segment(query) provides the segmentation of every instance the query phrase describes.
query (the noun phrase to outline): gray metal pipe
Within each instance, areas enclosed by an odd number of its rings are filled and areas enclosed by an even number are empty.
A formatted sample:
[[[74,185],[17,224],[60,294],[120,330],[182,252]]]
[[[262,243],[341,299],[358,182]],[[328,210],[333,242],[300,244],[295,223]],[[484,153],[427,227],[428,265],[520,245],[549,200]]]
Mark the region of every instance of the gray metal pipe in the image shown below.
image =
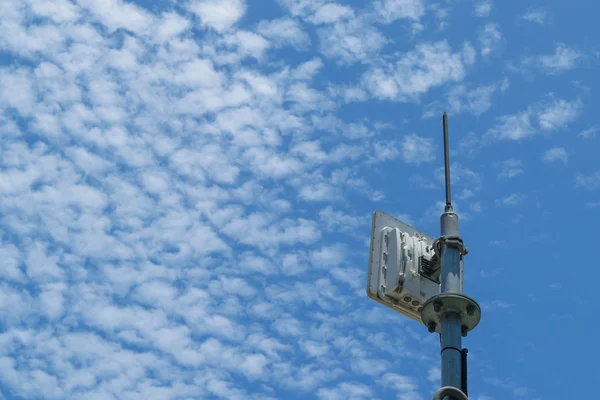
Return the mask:
[[[461,374],[462,328],[459,314],[452,312],[448,312],[440,318],[441,328],[440,340],[441,344],[441,360],[442,386],[460,388],[462,383]],[[448,246],[445,242],[441,242],[441,293],[462,293],[462,279],[461,256],[459,248],[452,246]],[[448,119],[445,112],[443,118],[446,197],[446,204],[445,211],[440,218],[441,232],[443,238],[456,240],[459,236],[459,218],[454,212],[451,204],[449,147],[448,132]]]
[[[461,387],[462,379],[461,370],[462,358],[461,360],[462,341],[461,328],[459,315],[455,313],[447,313],[441,320],[441,359],[442,381],[442,386],[452,386],[457,388]]]
[[[442,242],[441,253],[441,293],[462,293],[462,279],[461,256],[459,250],[455,247],[449,247]],[[440,217],[441,227],[441,233],[443,237],[459,237],[459,217],[454,212],[446,212]]]

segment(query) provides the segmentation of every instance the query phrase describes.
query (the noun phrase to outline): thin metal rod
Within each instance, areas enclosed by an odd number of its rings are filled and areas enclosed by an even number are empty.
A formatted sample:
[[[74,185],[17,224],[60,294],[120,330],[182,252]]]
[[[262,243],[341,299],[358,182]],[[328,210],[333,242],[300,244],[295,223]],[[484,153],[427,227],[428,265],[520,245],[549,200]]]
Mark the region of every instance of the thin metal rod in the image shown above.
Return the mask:
[[[447,211],[452,210],[451,197],[450,166],[449,151],[448,128],[448,118],[446,112],[444,112],[443,117],[443,129],[444,149],[445,171],[445,177],[446,199],[446,203],[445,210]]]

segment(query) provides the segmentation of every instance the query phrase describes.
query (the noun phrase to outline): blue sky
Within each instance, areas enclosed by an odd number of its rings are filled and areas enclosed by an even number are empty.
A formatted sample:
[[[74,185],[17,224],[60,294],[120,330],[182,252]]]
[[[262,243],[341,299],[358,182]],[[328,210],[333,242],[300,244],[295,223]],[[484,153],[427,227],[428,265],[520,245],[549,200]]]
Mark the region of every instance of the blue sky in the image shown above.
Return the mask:
[[[435,237],[439,232],[439,216],[443,210],[441,114],[449,113],[454,199],[466,245],[465,292],[482,304],[483,321],[463,342],[469,350],[469,392],[474,400],[589,398],[600,374],[594,362],[597,321],[594,230],[600,208],[600,168],[597,156],[600,125],[596,120],[598,78],[597,5],[592,2],[537,2],[385,0],[362,1],[294,0],[210,0],[125,2],[121,0],[0,0],[0,372],[0,399],[399,399],[428,399],[439,386],[439,340],[424,327],[367,298],[365,291],[372,211],[381,209]]]

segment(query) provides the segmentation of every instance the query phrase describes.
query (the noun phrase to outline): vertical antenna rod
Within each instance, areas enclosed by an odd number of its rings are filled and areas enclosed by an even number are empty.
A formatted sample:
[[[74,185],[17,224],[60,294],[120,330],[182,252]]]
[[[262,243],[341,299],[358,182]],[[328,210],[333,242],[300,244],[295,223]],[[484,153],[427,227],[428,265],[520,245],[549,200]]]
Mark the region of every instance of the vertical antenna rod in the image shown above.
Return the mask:
[[[444,149],[445,171],[445,180],[446,198],[446,202],[445,211],[452,211],[451,197],[450,176],[450,168],[449,151],[448,128],[448,118],[446,112],[444,112],[443,117],[443,129]]]

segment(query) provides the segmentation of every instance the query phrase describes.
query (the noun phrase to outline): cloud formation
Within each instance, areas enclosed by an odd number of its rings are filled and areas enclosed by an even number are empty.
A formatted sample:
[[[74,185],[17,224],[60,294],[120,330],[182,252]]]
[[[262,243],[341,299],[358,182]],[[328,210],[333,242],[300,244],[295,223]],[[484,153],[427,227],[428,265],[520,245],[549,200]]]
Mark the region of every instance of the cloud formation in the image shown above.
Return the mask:
[[[559,161],[563,163],[563,164],[567,164],[569,156],[567,152],[564,148],[560,147],[555,147],[546,151],[543,156],[543,160],[550,163],[552,162]]]
[[[520,140],[545,131],[550,132],[565,128],[579,117],[582,105],[579,100],[567,100],[555,98],[549,101],[540,103],[529,107],[524,111],[514,114],[502,116],[497,118],[498,124],[493,128],[486,132],[486,136],[490,138],[508,140]]]
[[[192,0],[183,3],[153,4],[121,0],[0,1],[0,195],[1,305],[0,397],[64,399],[275,399],[291,397],[331,399],[426,399],[433,391],[439,347],[423,326],[403,319],[364,297],[371,211],[392,202],[402,220],[436,221],[443,207],[425,190],[442,186],[438,140],[421,110],[462,115],[456,137],[489,142],[504,139],[510,155],[491,157],[478,164],[458,154],[451,164],[457,209],[465,221],[479,219],[499,195],[498,205],[523,206],[525,195],[501,195],[484,191],[485,166],[504,160],[499,174],[512,177],[522,172],[521,156],[511,152],[519,140],[571,127],[583,113],[584,96],[576,99],[555,94],[522,109],[500,105],[511,88],[502,73],[479,75],[504,38],[496,21],[478,19],[466,35],[446,35],[455,24],[452,9],[425,4],[422,0],[375,0],[363,5],[320,0],[280,0],[273,4],[238,0]],[[577,66],[584,53],[561,44],[554,53],[536,58],[537,65],[554,76]],[[491,1],[469,2],[466,16],[493,17]],[[551,145],[543,159],[567,163],[567,150]],[[597,187],[595,172],[575,175],[578,186]],[[398,189],[419,201],[398,203]],[[591,140],[594,127],[580,135]]]

